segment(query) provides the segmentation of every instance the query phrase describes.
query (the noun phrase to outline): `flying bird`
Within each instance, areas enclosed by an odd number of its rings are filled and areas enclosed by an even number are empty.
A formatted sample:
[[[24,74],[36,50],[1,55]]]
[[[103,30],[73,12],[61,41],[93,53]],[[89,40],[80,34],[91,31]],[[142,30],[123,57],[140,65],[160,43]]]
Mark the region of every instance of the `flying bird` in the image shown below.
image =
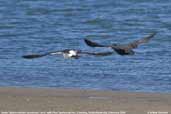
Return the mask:
[[[148,43],[150,39],[154,37],[156,34],[157,33],[151,33],[150,35],[145,37],[138,40],[136,40],[127,44],[116,44],[106,45],[100,44],[96,42],[86,39],[84,39],[85,42],[88,46],[93,47],[106,47],[111,48],[115,51],[120,55],[134,55],[135,53],[133,49],[137,48],[140,44]]]
[[[79,50],[71,49],[67,49],[58,51],[50,52],[49,52],[41,54],[33,54],[21,56],[26,59],[31,59],[43,57],[49,55],[63,55],[64,58],[70,58],[79,59],[77,58],[81,57],[81,55],[85,55],[100,56],[107,56],[113,54],[113,52],[101,52],[97,53],[93,52],[88,52]]]

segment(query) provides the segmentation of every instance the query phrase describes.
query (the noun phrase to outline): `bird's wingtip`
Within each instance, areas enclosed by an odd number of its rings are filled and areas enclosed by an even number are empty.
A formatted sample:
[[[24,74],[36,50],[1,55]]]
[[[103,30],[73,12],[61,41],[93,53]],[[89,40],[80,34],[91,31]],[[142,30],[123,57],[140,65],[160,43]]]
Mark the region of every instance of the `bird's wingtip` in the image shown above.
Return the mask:
[[[86,38],[84,38],[85,43],[86,42],[90,42],[91,41]]]
[[[93,44],[92,41],[91,41],[86,38],[85,37],[84,42],[88,45],[92,45]]]
[[[149,34],[150,35],[146,37],[150,38],[154,37],[157,33],[158,32],[156,32],[152,32]]]

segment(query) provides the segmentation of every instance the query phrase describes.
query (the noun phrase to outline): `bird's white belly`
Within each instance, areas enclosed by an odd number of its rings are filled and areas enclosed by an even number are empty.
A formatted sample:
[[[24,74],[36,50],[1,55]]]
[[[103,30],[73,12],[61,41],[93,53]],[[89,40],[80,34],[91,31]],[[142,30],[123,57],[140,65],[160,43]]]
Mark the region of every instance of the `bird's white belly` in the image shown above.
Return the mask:
[[[66,58],[70,58],[71,56],[69,54],[63,53],[63,57]]]

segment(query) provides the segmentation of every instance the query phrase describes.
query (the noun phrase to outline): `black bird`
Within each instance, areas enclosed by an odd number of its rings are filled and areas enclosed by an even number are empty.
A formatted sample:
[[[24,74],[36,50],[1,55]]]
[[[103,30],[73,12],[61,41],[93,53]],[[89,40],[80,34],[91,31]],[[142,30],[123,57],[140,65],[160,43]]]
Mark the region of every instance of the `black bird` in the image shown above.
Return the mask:
[[[43,57],[49,55],[63,55],[64,58],[73,58],[78,59],[81,55],[85,55],[100,56],[107,56],[113,54],[113,52],[101,52],[97,53],[93,52],[88,52],[79,50],[71,49],[67,49],[63,50],[51,52],[49,52],[42,54],[34,54],[21,56],[26,59],[31,59]]]
[[[91,41],[87,39],[84,39],[85,42],[88,46],[93,47],[106,47],[111,48],[115,51],[120,55],[133,55],[136,53],[132,50],[135,48],[136,48],[141,44],[148,43],[151,38],[155,36],[156,33],[151,33],[149,36],[142,38],[138,40],[136,40],[127,44],[116,44],[108,45],[104,45]]]

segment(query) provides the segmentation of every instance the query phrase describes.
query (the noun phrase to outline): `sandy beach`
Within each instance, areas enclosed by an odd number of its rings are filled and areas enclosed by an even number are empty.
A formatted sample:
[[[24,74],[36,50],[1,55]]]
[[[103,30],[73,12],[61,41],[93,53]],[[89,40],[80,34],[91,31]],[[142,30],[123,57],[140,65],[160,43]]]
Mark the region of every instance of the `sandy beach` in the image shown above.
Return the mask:
[[[68,89],[61,89],[39,88],[25,88],[5,87],[1,87],[0,90],[0,111],[3,112],[47,112],[51,111],[62,112],[126,112],[126,114],[146,114],[150,112],[156,112],[161,113],[166,112],[170,113],[171,111],[171,94],[151,93],[128,92],[123,92],[115,91],[117,92],[109,91],[102,91],[90,90]]]

